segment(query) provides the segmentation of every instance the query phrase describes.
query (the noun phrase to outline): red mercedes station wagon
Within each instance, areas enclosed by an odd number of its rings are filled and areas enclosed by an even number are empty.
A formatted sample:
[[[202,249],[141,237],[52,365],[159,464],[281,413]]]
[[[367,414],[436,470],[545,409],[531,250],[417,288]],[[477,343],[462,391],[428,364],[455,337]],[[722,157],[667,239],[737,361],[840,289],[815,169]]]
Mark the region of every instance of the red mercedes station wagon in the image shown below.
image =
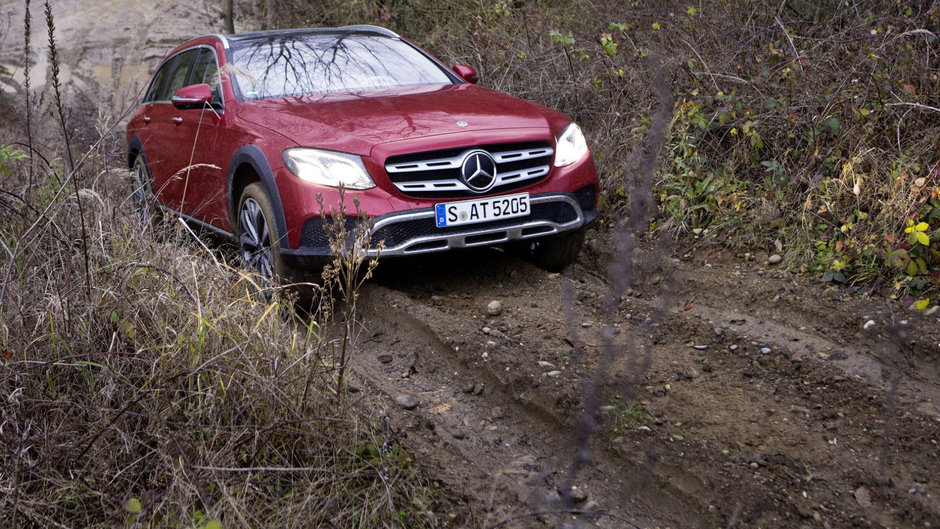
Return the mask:
[[[133,204],[145,222],[154,223],[168,212],[237,240],[244,262],[267,279],[310,277],[332,257],[317,195],[328,209],[339,202],[341,187],[349,204],[356,198],[362,211],[375,221],[370,234],[373,245],[384,240],[383,258],[477,246],[504,245],[529,256],[537,265],[557,270],[575,260],[580,250],[586,226],[596,218],[597,173],[579,126],[561,113],[476,85],[477,73],[465,64],[449,69],[422,49],[388,30],[368,25],[338,28],[265,31],[222,36],[216,34],[190,40],[169,53],[157,69],[127,129],[128,163],[134,174]]]

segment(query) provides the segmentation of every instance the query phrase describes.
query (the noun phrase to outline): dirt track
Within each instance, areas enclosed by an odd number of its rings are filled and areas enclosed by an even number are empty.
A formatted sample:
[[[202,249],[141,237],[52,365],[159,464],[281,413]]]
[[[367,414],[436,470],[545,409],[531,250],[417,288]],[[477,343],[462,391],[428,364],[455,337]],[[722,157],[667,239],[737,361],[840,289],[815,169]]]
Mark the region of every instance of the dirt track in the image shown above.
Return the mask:
[[[610,289],[603,276],[607,255],[588,250],[568,275],[549,274],[495,250],[386,263],[363,295],[355,376],[365,398],[389,406],[393,426],[414,458],[462,502],[443,507],[439,522],[448,527],[487,527],[516,516],[574,508],[584,514],[525,516],[502,527],[555,527],[567,520],[593,527],[937,527],[939,518],[938,475],[940,326],[934,317],[903,311],[879,299],[861,299],[756,262],[740,262],[721,252],[684,260],[657,260],[641,254],[638,282],[611,314],[602,307]],[[598,434],[588,453],[575,433],[589,403],[586,392],[603,357],[605,328],[610,331],[612,363],[602,371],[607,383],[599,394]],[[409,411],[393,400],[404,393],[418,397],[421,405]],[[487,304],[494,299],[503,302],[499,316],[487,316]],[[579,453],[591,458],[576,476],[571,471]],[[577,487],[569,504],[561,497],[572,483]]]

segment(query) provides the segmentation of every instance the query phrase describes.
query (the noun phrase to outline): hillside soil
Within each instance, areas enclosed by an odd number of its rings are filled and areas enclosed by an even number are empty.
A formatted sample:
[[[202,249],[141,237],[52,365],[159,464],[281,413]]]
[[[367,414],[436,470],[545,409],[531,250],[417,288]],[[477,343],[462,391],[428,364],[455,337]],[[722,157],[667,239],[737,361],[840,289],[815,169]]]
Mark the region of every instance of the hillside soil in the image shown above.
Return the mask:
[[[669,259],[651,247],[636,253],[630,290],[613,294],[608,275],[611,241],[595,234],[578,263],[564,274],[548,273],[495,249],[382,263],[377,278],[366,286],[361,300],[353,383],[362,404],[387,408],[393,429],[412,457],[452,499],[433,507],[440,527],[936,527],[940,518],[938,440],[940,436],[940,327],[937,316],[900,308],[892,302],[783,271],[760,259],[744,261],[724,251],[706,251]]]

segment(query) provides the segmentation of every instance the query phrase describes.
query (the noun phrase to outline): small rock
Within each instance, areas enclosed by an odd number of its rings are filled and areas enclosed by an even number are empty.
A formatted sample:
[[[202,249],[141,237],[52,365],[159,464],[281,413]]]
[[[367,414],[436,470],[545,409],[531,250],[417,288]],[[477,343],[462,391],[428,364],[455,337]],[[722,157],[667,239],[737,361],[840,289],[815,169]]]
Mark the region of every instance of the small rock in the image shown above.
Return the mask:
[[[768,259],[768,263],[772,265],[780,263],[782,261],[782,257],[778,254],[772,254]]]
[[[403,394],[395,397],[395,402],[403,408],[409,410],[416,408],[419,404],[419,400],[416,396],[408,394]]]
[[[491,331],[492,330],[488,327],[484,327],[483,326],[482,331],[485,334],[489,334]]]
[[[497,300],[492,300],[487,306],[487,315],[493,317],[497,316],[501,313],[502,309],[502,305],[501,301]]]
[[[772,353],[772,350],[768,347],[762,347],[760,350],[761,354],[767,355]]]
[[[703,351],[708,349],[708,346],[706,345],[693,345],[693,349],[699,350]]]
[[[645,426],[639,426],[637,429],[641,431],[650,432],[651,432],[651,429],[647,426],[643,425]]]
[[[464,439],[467,437],[465,433],[458,431],[452,433],[452,437],[459,440]]]
[[[484,390],[484,386],[483,384],[478,382],[474,385],[473,394],[476,395],[481,395]]]
[[[436,295],[432,295],[430,299],[433,303],[438,303],[442,301],[444,299],[440,296]]]
[[[551,362],[543,361],[538,361],[537,364],[540,367],[548,369],[553,369],[556,367]]]
[[[576,486],[572,486],[569,493],[571,500],[575,503],[579,503],[583,502],[587,500],[588,495],[586,491],[580,487]]]
[[[861,507],[866,508],[872,505],[870,497],[870,493],[866,486],[859,486],[854,492],[854,496],[857,502]]]
[[[554,370],[546,373],[546,376],[553,378],[558,378],[563,373],[559,370]]]
[[[377,357],[377,359],[380,363],[384,364],[392,362],[393,358],[391,355],[381,355]]]
[[[909,494],[915,494],[919,491],[915,488],[910,488],[908,491]]]
[[[474,391],[476,384],[472,382],[468,382],[463,388],[463,392],[468,394],[472,394]]]
[[[733,344],[729,346],[729,350],[732,352],[734,352],[738,350],[739,346],[737,344]]]
[[[863,329],[866,330],[867,330],[875,326],[875,321],[873,320],[869,320],[863,325]]]
[[[584,328],[589,328],[593,326],[593,324],[588,322],[585,322],[580,325]]]
[[[557,504],[560,500],[560,496],[557,491],[552,490],[547,493],[543,496],[542,500],[546,505],[550,505]]]
[[[495,406],[490,412],[490,418],[493,419],[499,419],[503,418],[504,414],[504,412],[502,408],[498,406]]]

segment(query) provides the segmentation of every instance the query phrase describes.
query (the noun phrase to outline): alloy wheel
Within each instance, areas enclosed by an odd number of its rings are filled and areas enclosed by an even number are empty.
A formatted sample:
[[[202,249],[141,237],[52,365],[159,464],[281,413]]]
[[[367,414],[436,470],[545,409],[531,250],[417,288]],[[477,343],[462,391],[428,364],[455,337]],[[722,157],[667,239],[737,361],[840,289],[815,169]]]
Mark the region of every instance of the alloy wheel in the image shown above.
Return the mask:
[[[267,220],[258,202],[254,198],[248,197],[242,204],[239,214],[239,246],[244,264],[249,268],[257,272],[266,283],[270,282],[274,275],[274,260],[271,236]]]

